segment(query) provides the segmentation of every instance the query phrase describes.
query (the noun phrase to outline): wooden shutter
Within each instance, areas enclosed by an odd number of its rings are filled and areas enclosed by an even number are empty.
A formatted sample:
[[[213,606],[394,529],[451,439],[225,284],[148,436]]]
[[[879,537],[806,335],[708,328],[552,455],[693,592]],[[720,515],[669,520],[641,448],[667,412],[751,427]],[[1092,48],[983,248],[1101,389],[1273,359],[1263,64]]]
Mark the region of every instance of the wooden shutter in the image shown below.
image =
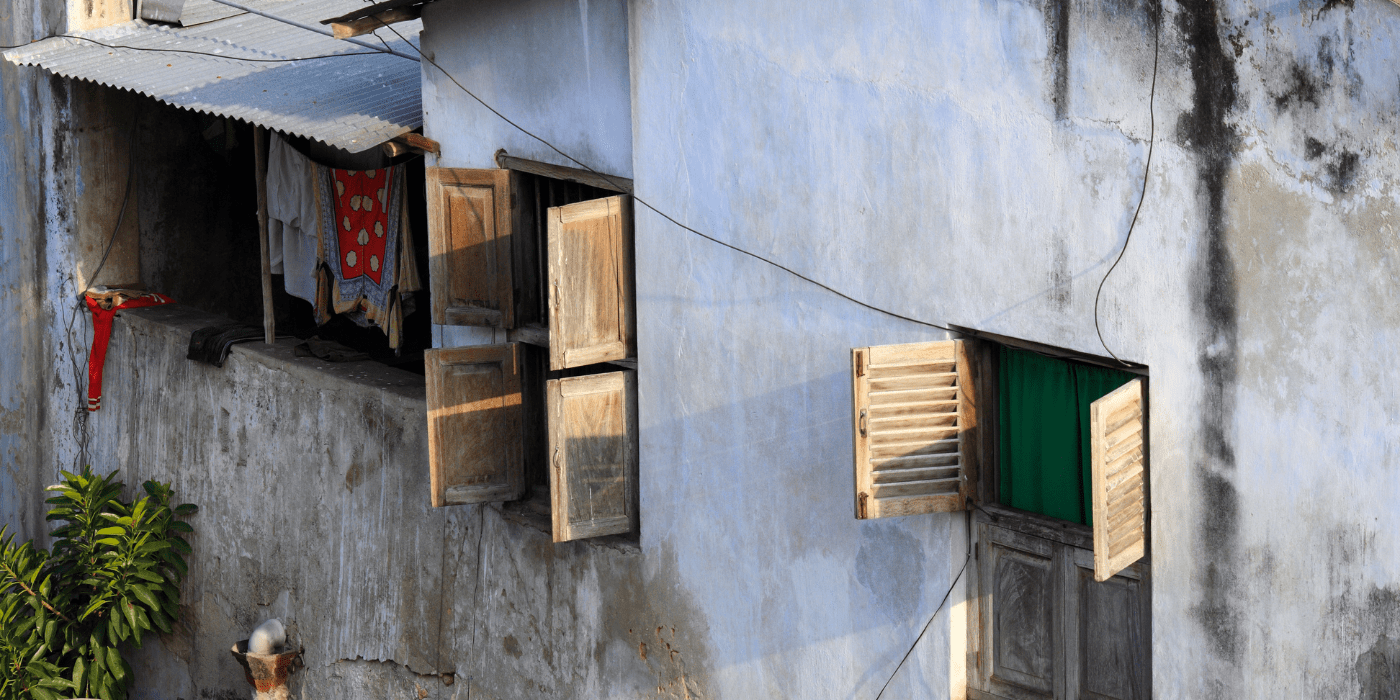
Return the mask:
[[[976,422],[971,368],[962,340],[853,349],[856,515],[857,519],[964,510],[975,443],[971,431]]]
[[[634,531],[637,525],[637,462],[638,443],[635,372],[624,371],[551,380],[547,381],[548,447],[554,542],[561,542],[590,537]]]
[[[1145,555],[1147,515],[1145,417],[1145,387],[1143,379],[1134,379],[1090,405],[1095,578],[1102,583]]]
[[[549,209],[547,232],[550,346],[551,369],[556,370],[621,359],[635,356],[635,305],[633,283],[632,207],[630,196],[619,195]]]
[[[506,170],[487,170],[426,168],[426,184],[428,201],[432,321],[437,324],[491,326],[513,328],[511,247],[512,235],[511,172]]]
[[[425,350],[429,451],[431,474],[432,506],[438,506],[509,500],[520,497],[523,488],[520,368],[517,344],[497,345]]]

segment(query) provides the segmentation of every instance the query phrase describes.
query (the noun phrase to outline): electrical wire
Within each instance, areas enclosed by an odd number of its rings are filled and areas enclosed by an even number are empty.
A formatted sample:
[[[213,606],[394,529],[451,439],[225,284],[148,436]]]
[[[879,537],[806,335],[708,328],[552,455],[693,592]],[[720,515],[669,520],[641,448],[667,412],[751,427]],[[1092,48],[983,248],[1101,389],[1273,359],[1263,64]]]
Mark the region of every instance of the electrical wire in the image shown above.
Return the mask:
[[[1148,151],[1144,169],[1142,190],[1122,248],[1113,264],[1106,272],[1100,283],[1096,292],[1094,307],[1094,321],[1095,329],[1101,344],[1113,359],[1126,366],[1132,366],[1116,355],[1107,345],[1102,334],[1099,321],[1099,304],[1101,295],[1106,282],[1123,258],[1133,233],[1145,200],[1151,168],[1152,157],[1155,144],[1155,89],[1158,73],[1158,65],[1160,50],[1160,28],[1161,20],[1160,5],[1158,5],[1158,12],[1154,22],[1154,58],[1149,101],[1149,114],[1150,126]]]
[[[210,52],[181,49],[173,49],[110,44],[86,37],[69,34],[60,34],[50,38],[61,38],[88,42],[110,49],[167,53],[174,53],[206,56],[236,61],[258,63],[292,63],[302,61],[342,57],[389,54],[394,55],[388,50],[375,50],[316,55],[304,57],[280,58],[258,58],[242,57]],[[28,47],[41,40],[36,40],[25,44],[15,45],[0,45],[0,50],[8,50]]]
[[[872,305],[770,259],[700,231],[685,224],[633,193],[632,199],[676,226],[695,235],[772,266],[850,302],[867,309],[904,321],[953,333],[958,332],[951,328],[914,318]],[[624,187],[609,176],[596,170],[562,150],[549,141],[526,129],[493,107],[466,87],[434,60],[381,19],[375,19],[414,49],[426,63],[434,67],[471,98],[510,126],[545,146],[569,161],[610,183],[617,191],[626,191]]]
[[[97,267],[87,280],[89,284],[83,293],[92,287],[91,282],[96,279],[107,261],[124,218],[128,205],[133,184],[136,156],[135,145],[139,118],[139,114],[133,116],[133,120],[128,149],[128,171],[126,185],[122,202],[117,219],[102,257]]]
[[[971,519],[970,515],[966,518],[968,534],[968,551],[962,566],[948,589],[939,605],[932,614],[910,647],[906,652],[876,696],[874,700],[879,700],[897,675],[904,664],[911,655],[946,604],[952,593],[956,588],[973,556],[971,536]]]
[[[164,53],[177,53],[207,56],[236,61],[259,63],[286,63],[331,58],[371,55],[392,54],[388,51],[377,50],[315,55],[306,57],[280,58],[276,59],[268,58],[253,58],[233,56],[209,52],[181,49],[170,49],[151,47],[141,47],[109,44],[86,37],[68,34],[64,34],[54,37],[85,41],[112,49],[155,52]],[[0,47],[1,48],[20,48],[18,47]]]

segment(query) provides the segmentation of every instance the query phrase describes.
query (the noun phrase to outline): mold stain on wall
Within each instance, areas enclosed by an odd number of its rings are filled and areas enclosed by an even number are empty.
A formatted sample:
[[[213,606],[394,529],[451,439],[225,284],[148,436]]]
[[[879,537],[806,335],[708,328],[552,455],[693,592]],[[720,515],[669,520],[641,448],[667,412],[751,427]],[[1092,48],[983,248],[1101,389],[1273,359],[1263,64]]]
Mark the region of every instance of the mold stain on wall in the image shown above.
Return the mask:
[[[1231,478],[1235,469],[1235,455],[1229,431],[1234,415],[1238,344],[1235,267],[1227,245],[1225,206],[1227,177],[1241,138],[1229,120],[1238,95],[1233,53],[1222,44],[1220,15],[1215,0],[1185,0],[1181,5],[1176,25],[1185,43],[1193,95],[1189,111],[1183,113],[1177,125],[1177,139],[1196,157],[1198,201],[1204,204],[1203,246],[1193,276],[1192,307],[1200,323],[1197,358],[1202,384],[1199,430],[1202,438],[1194,470],[1200,506],[1198,540],[1202,561],[1198,570],[1200,599],[1193,606],[1194,616],[1211,643],[1210,652],[1217,658],[1237,666],[1241,653],[1241,612],[1237,606],[1239,583],[1234,576],[1238,557],[1239,497]],[[1218,688],[1224,679],[1209,679]]]

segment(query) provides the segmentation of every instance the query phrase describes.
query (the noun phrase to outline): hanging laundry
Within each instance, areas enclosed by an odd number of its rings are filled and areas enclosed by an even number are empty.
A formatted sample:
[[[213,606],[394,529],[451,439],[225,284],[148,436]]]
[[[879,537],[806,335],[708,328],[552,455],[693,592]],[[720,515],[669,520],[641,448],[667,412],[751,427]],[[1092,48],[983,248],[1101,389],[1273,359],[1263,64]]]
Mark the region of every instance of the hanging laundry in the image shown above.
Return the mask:
[[[113,318],[118,310],[169,304],[174,302],[169,297],[156,293],[117,289],[119,290],[88,291],[83,297],[92,314],[94,330],[93,344],[89,357],[89,378],[87,410],[93,412],[101,408],[103,370],[111,334]]]
[[[326,323],[332,314],[345,314],[359,324],[378,326],[388,337],[390,347],[397,349],[401,340],[403,317],[407,311],[404,296],[421,288],[408,228],[403,165],[376,170],[354,171],[313,166],[318,170],[315,180],[320,208],[320,247],[324,254],[321,281],[316,300],[318,323]]]
[[[317,287],[317,265],[322,256],[319,246],[319,211],[314,180],[317,166],[274,132],[269,140],[267,190],[269,250],[273,274],[284,274],[283,284],[288,293],[315,304]]]

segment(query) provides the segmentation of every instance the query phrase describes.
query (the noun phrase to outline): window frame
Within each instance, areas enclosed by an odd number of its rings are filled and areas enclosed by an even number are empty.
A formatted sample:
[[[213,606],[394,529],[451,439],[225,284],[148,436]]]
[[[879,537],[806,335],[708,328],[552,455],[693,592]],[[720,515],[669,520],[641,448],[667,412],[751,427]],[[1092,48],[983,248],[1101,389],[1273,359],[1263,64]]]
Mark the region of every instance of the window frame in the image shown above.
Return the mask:
[[[639,532],[637,493],[639,438],[636,429],[636,290],[635,242],[631,231],[636,222],[630,194],[631,180],[586,174],[566,168],[512,158],[504,164],[498,152],[498,169],[430,168],[427,181],[429,204],[429,246],[435,256],[449,251],[453,232],[442,209],[447,195],[433,191],[434,184],[479,181],[496,185],[498,221],[510,229],[495,231],[493,256],[496,266],[498,286],[510,289],[509,313],[501,313],[495,337],[517,347],[519,355],[521,460],[516,470],[520,489],[506,500],[531,522],[542,516],[553,526],[540,528],[551,532],[556,543],[606,535],[636,536]],[[556,483],[569,475],[557,473],[561,467],[550,455],[552,442],[565,433],[551,410],[551,392],[572,379],[607,374],[618,374],[624,386],[630,445],[626,449],[627,530],[617,523],[593,526],[572,522],[559,510]],[[551,238],[562,234],[555,219],[567,208],[607,202],[606,211],[623,222],[613,238],[622,249],[625,270],[618,269],[618,297],[623,357],[598,357],[559,369],[551,368],[551,355],[559,350],[559,329],[551,327],[551,319],[559,304],[554,288],[563,261],[551,258]],[[450,268],[445,260],[431,266],[427,288],[437,290],[455,275],[472,274],[470,270]],[[501,501],[498,497],[473,502]],[[429,464],[437,472],[442,465]]]
[[[1000,504],[1000,377],[995,349],[999,346],[1033,351],[1061,359],[1127,371],[1148,379],[1148,367],[1134,363],[1119,364],[1110,359],[1023,340],[953,326],[966,345],[968,361],[977,380],[973,392],[983,420],[979,421],[975,438],[980,459],[972,478],[972,507],[968,522],[972,562],[968,567],[966,689],[969,700],[997,700],[1026,698],[1071,697],[1085,681],[1079,652],[1081,641],[1065,608],[1078,592],[1069,588],[1078,580],[1081,559],[1090,560],[1089,571],[1094,571],[1094,527],[1021,510]],[[998,682],[993,676],[993,606],[989,600],[996,591],[982,588],[995,585],[989,578],[994,575],[989,533],[992,528],[1049,542],[1053,552],[1056,603],[1054,631],[1062,642],[1075,645],[1073,652],[1066,651],[1057,661],[1061,666],[1050,696]],[[1134,692],[1151,698],[1151,603],[1152,599],[1150,457],[1144,467],[1145,506],[1145,547],[1142,557],[1102,585],[1122,585],[1124,581],[1135,581],[1141,592],[1137,614],[1145,640],[1140,640],[1147,670],[1145,680],[1137,679]],[[1150,402],[1144,389],[1144,438],[1150,424]]]

